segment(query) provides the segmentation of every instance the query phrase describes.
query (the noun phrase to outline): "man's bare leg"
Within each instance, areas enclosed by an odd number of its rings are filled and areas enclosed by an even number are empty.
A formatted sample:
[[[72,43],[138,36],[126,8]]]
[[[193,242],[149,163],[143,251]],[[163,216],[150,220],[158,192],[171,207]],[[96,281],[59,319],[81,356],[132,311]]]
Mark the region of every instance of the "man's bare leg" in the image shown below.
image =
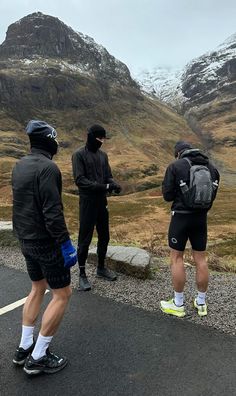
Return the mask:
[[[196,281],[197,287],[199,292],[206,292],[207,290],[209,280],[209,276],[208,265],[206,259],[206,252],[204,251],[197,251],[193,250],[192,252],[194,261],[196,265]]]
[[[41,280],[32,282],[32,287],[30,292],[27,298],[23,308],[22,321],[22,330],[20,344],[16,351],[15,355],[13,359],[13,362],[18,365],[23,365],[28,354],[33,351],[34,345],[34,339],[33,335],[35,323],[38,317],[43,299],[47,285],[45,278]]]
[[[47,307],[43,315],[41,327],[40,332],[43,336],[50,336],[54,335],[59,326],[64,314],[72,292],[70,286],[66,287],[52,290],[53,296],[52,300]]]
[[[23,320],[22,322],[24,326],[34,326],[40,311],[41,306],[45,292],[47,287],[47,283],[45,279],[42,280],[33,282],[32,283],[32,288],[30,293],[28,296],[24,305],[23,312]]]
[[[183,292],[186,280],[186,273],[185,271],[183,258],[184,252],[171,249],[171,256],[170,254],[171,262],[171,271],[173,287],[175,291],[176,292],[181,293]]]
[[[198,310],[198,314],[201,318],[207,315],[206,293],[208,287],[209,277],[208,265],[206,259],[206,255],[205,251],[194,251],[193,249],[193,256],[196,266],[196,281],[198,292],[197,296],[194,300],[194,307]]]
[[[171,256],[170,254],[171,262],[171,270],[172,280],[174,291],[174,300],[172,299],[168,301],[163,300],[160,302],[161,310],[165,313],[176,316],[181,317],[185,317],[184,300],[183,292],[186,280],[186,275],[185,271],[183,258],[184,252],[171,249]]]
[[[70,286],[66,287],[52,290],[53,296],[52,300],[47,307],[43,315],[40,332],[34,349],[32,353],[32,356],[35,361],[45,356],[47,350],[52,339],[58,328],[63,317],[72,292]]]

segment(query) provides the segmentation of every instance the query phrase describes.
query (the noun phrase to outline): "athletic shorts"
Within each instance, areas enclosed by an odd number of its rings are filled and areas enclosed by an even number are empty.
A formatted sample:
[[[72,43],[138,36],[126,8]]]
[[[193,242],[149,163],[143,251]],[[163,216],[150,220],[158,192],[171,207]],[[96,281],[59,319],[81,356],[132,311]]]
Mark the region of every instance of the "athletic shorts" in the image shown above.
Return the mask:
[[[187,240],[189,240],[191,244],[193,250],[200,251],[205,251],[207,242],[207,213],[195,213],[183,214],[174,212],[172,215],[168,233],[168,239],[169,245],[172,249],[180,251],[184,251],[186,246]]]
[[[31,280],[34,281],[39,281],[45,278],[47,282],[51,289],[63,288],[70,285],[71,278],[70,273],[70,269],[66,269],[64,266],[64,260],[61,251],[60,247],[55,241],[51,240],[49,241],[44,239],[44,240],[20,240],[21,249],[26,261],[27,270]]]

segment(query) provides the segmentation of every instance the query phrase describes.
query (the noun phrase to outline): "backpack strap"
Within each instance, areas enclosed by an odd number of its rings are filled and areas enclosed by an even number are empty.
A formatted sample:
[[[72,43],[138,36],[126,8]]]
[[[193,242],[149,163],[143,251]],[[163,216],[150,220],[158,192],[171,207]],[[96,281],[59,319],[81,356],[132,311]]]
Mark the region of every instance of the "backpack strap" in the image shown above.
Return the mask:
[[[191,168],[192,164],[189,158],[185,157],[182,159],[186,160],[189,164]]]

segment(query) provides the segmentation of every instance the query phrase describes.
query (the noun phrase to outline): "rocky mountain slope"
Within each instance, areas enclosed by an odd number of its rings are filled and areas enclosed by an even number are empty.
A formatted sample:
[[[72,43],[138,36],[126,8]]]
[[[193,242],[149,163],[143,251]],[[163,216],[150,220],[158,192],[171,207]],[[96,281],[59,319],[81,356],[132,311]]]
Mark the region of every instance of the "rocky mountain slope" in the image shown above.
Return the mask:
[[[185,116],[189,121],[190,126],[200,135],[204,136],[206,143],[213,153],[214,156],[228,173],[230,180],[236,168],[236,119],[235,115],[236,107],[236,34],[228,39],[215,50],[206,54],[199,58],[194,60],[187,66],[182,78],[182,90],[185,100],[183,105],[183,109]]]
[[[58,19],[38,12],[27,16],[8,27],[5,41],[0,45],[0,118],[1,156],[0,167],[2,184],[6,185],[9,181],[10,170],[15,160],[27,150],[24,128],[29,119],[43,119],[57,127],[62,148],[58,158],[63,170],[66,188],[71,191],[74,187],[71,175],[71,155],[75,148],[84,144],[87,127],[93,123],[101,123],[110,131],[112,138],[106,146],[115,175],[123,182],[124,190],[144,189],[159,183],[166,165],[172,158],[172,146],[177,139],[186,137],[190,140],[199,142],[182,117],[165,105],[156,100],[148,98],[142,94],[138,85],[131,77],[127,67],[108,53],[106,49],[89,37],[74,31]]]
[[[158,68],[154,74],[148,74],[148,85],[146,76],[141,76],[141,85],[150,95],[150,92],[161,98],[170,105],[177,109],[179,113],[184,115],[193,130],[218,161],[219,166],[228,174],[230,180],[230,175],[234,174],[236,166],[236,118],[235,114],[236,108],[236,34],[234,34],[214,50],[207,53],[193,60],[185,67],[183,71],[176,74],[165,73],[166,79],[159,73]]]
[[[153,97],[156,97],[160,100],[168,104],[178,110],[182,110],[182,104],[184,100],[182,90],[182,84],[181,79],[183,71],[181,68],[167,67],[161,66],[163,67],[155,67],[151,70],[143,70],[133,76],[140,86],[142,91],[143,92]]]

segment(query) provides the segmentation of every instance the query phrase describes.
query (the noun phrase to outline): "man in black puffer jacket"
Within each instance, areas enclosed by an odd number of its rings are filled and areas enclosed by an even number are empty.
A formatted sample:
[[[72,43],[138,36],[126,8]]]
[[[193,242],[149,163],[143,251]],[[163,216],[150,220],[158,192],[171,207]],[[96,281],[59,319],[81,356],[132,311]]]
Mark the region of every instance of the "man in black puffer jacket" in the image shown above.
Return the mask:
[[[61,197],[62,183],[60,170],[52,160],[53,156],[57,153],[58,145],[56,138],[57,134],[54,128],[43,121],[33,120],[28,123],[26,130],[30,140],[31,152],[16,163],[12,173],[13,203],[13,229],[20,242],[21,249],[26,261],[28,273],[32,282],[32,289],[24,305],[23,313],[22,334],[20,344],[15,353],[13,361],[15,365],[24,365],[24,371],[30,375],[42,373],[54,373],[64,368],[67,363],[67,359],[49,352],[49,345],[62,319],[71,294],[70,281],[70,267],[76,264],[77,258],[76,250],[71,243],[65,222]],[[33,334],[36,320],[39,314],[44,295],[49,284],[52,290],[52,299],[44,313],[38,337],[35,343]]]
[[[193,257],[196,265],[196,281],[198,290],[198,294],[194,301],[194,305],[198,312],[199,316],[207,316],[207,306],[205,300],[208,283],[208,269],[205,254],[207,239],[207,212],[211,207],[216,195],[220,177],[218,171],[209,160],[207,156],[198,149],[193,148],[188,142],[180,141],[175,144],[175,156],[177,160],[169,165],[166,171],[162,187],[163,196],[166,201],[173,201],[172,206],[172,216],[169,228],[168,237],[169,245],[171,249],[171,268],[174,291],[174,298],[168,301],[161,301],[161,308],[163,312],[180,317],[185,316],[184,301],[183,291],[186,279],[183,257],[188,238],[191,244]],[[190,192],[190,169],[196,165],[198,169],[203,169],[204,175],[208,174],[210,182],[203,187],[203,199],[210,195],[209,204],[205,205],[192,205],[192,201],[186,199],[186,190]]]
[[[118,195],[121,191],[121,186],[114,181],[109,164],[107,154],[100,149],[106,136],[106,131],[102,126],[95,124],[88,129],[87,140],[86,145],[75,152],[72,157],[72,164],[75,183],[79,187],[80,205],[80,225],[78,241],[78,261],[80,272],[79,285],[81,290],[86,291],[91,289],[91,285],[87,278],[85,270],[85,264],[87,259],[89,246],[92,238],[95,225],[98,236],[97,251],[98,259],[97,276],[110,281],[116,280],[116,274],[105,267],[105,259],[109,238],[109,217],[107,207],[107,193],[116,192]]]

